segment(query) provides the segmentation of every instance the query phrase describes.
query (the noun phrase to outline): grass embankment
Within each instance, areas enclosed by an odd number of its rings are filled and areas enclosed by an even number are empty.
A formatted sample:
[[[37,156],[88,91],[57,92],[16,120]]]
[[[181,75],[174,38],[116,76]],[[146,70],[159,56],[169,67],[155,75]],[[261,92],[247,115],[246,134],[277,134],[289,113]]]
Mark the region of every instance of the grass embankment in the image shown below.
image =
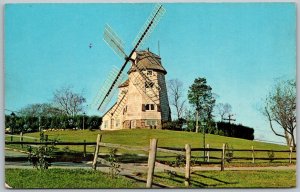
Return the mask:
[[[46,170],[26,169],[6,169],[5,178],[8,185],[14,188],[22,189],[45,188],[94,188],[141,188],[145,186],[145,183],[140,183],[130,179],[120,176],[116,178],[112,178],[107,174],[98,171],[78,169],[71,170],[67,169],[50,169]]]
[[[135,129],[133,130],[103,131],[76,130],[54,131],[49,131],[45,132],[49,137],[49,139],[58,139],[62,141],[83,142],[85,140],[88,142],[95,142],[96,140],[97,134],[102,134],[102,142],[120,144],[134,146],[141,146],[148,147],[150,138],[158,138],[158,147],[177,147],[184,148],[185,144],[190,144],[192,148],[201,147],[203,146],[203,136],[201,133],[187,132],[164,130]],[[234,149],[251,149],[251,146],[254,146],[254,149],[284,150],[288,150],[287,146],[266,143],[230,137],[208,134],[206,134],[206,144],[210,144],[210,148],[222,148],[222,144],[226,143]],[[234,157],[251,157],[251,152],[234,152]],[[267,158],[269,157],[267,152],[255,152],[255,157],[262,157]],[[69,146],[69,150],[83,151],[83,146]],[[279,157],[288,158],[288,153],[275,153],[275,158]],[[210,152],[210,156],[220,157],[222,153],[218,152]],[[39,133],[28,133],[24,136],[39,137]],[[192,156],[199,156],[203,154],[203,152],[193,152]],[[94,147],[87,147],[87,152],[94,152]],[[120,153],[134,153],[130,151],[119,150]],[[107,152],[107,148],[100,148],[100,152]],[[63,150],[65,146],[56,146]],[[169,155],[171,154],[160,153],[158,155]],[[145,153],[140,151],[135,153]],[[297,156],[294,152],[293,157]]]

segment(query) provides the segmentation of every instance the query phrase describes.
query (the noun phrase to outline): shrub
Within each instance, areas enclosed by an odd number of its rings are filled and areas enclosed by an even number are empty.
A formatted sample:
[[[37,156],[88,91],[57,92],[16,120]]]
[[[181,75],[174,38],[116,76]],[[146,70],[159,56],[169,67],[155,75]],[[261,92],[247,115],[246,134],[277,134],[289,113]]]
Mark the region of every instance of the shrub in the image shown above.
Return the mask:
[[[110,165],[109,169],[109,173],[112,178],[114,178],[120,173],[119,166],[120,168],[120,164],[119,164],[117,159],[116,156],[117,149],[115,148],[109,148],[109,156],[108,161]]]
[[[226,142],[225,147],[226,147],[225,152],[225,158],[228,163],[230,163],[232,160],[234,155],[233,146],[229,146]]]

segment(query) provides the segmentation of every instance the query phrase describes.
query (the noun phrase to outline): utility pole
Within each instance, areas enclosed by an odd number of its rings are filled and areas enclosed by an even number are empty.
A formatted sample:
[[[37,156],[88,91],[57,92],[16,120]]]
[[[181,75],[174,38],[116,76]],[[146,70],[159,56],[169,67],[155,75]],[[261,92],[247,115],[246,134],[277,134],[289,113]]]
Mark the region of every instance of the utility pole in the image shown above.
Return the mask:
[[[203,153],[203,157],[204,163],[206,159],[205,156],[206,151],[205,150],[206,145],[205,142],[206,144],[205,139],[205,130],[206,122],[203,122],[202,127],[203,125],[203,149],[204,147]]]
[[[15,126],[16,122],[15,116],[16,118],[16,116],[14,112],[11,113],[12,120],[12,124],[10,132],[11,130],[11,134],[15,133],[14,132],[14,128],[17,126]]]
[[[236,119],[230,118],[235,115],[232,114],[228,114],[228,119],[222,119],[228,121],[230,125],[231,121],[236,121]]]

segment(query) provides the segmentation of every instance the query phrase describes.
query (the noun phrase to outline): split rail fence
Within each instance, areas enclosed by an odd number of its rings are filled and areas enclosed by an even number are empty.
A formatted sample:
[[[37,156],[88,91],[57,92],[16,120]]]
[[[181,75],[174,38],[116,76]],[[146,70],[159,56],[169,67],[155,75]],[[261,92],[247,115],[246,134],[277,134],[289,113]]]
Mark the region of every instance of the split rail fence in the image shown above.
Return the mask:
[[[83,140],[83,142],[70,142],[52,141],[44,141],[40,141],[40,139],[35,137],[31,137],[20,135],[15,135],[5,134],[6,139],[5,141],[5,145],[20,145],[22,149],[25,146],[23,145],[28,146],[35,147],[41,145],[45,145],[64,146],[83,146],[82,150],[84,158],[85,156],[86,158],[87,150],[87,146],[92,147],[96,146],[96,142],[86,142],[86,140]],[[33,141],[24,141],[24,139],[31,140]]]
[[[149,147],[140,147],[117,144],[101,142],[103,136],[98,133],[96,142],[66,142],[38,141],[37,138],[31,138],[23,136],[19,136],[19,141],[14,141],[12,137],[16,135],[6,135],[6,138],[12,138],[5,141],[6,145],[14,144],[23,146],[24,145],[65,145],[69,146],[74,145],[82,145],[84,155],[86,155],[86,146],[95,146],[94,156],[92,164],[92,168],[96,170],[99,157],[100,148],[105,147],[128,150],[133,151],[143,151],[148,153],[148,163],[147,178],[146,187],[151,189],[153,182],[153,178],[155,167],[155,162],[157,162],[157,152],[165,153],[169,153],[184,156],[185,162],[185,178],[184,185],[189,187],[191,176],[192,158],[203,158],[199,157],[192,156],[192,152],[205,152],[205,161],[202,161],[202,163],[213,164],[220,164],[220,169],[222,172],[225,168],[226,156],[226,152],[230,151],[237,152],[246,152],[251,153],[251,157],[231,157],[231,159],[238,160],[251,160],[253,164],[258,160],[288,160],[290,164],[291,162],[296,159],[292,154],[297,152],[291,148],[288,150],[272,150],[256,149],[252,146],[250,150],[244,149],[228,149],[224,143],[221,148],[210,148],[208,144],[206,148],[191,148],[190,144],[185,144],[184,148],[164,147],[157,147],[158,139],[150,139],[150,143]],[[256,157],[256,153],[260,152],[287,153],[289,155],[285,158],[281,157],[282,158],[272,158]],[[214,152],[220,153],[220,157],[211,156],[210,152]],[[23,141],[24,138],[30,139],[34,139],[36,141]],[[173,169],[170,165],[165,169]]]
[[[206,163],[215,163],[220,164],[220,170],[224,171],[225,167],[226,157],[226,148],[227,150],[226,144],[222,144],[222,149],[214,148],[209,148],[209,144],[207,148],[191,148],[190,144],[185,144],[185,148],[161,147],[157,147],[158,139],[150,139],[150,143],[149,147],[139,147],[124,145],[108,143],[101,142],[102,135],[98,134],[97,138],[97,142],[92,166],[96,171],[97,166],[98,158],[100,147],[107,147],[123,149],[135,151],[143,151],[148,152],[148,166],[146,187],[151,188],[152,186],[155,167],[155,163],[157,162],[157,152],[176,154],[177,155],[181,155],[185,157],[185,177],[184,184],[187,188],[190,184],[191,174],[191,168],[192,166],[191,161],[192,157],[192,152],[205,152]],[[292,154],[297,152],[291,149],[289,150],[262,150],[260,149],[254,150],[253,146],[251,150],[239,149],[229,149],[232,151],[237,151],[252,152],[252,157],[250,158],[254,164],[255,159],[270,160],[270,158],[255,158],[255,152],[267,152],[272,151],[277,153],[282,152],[289,153],[289,158],[272,158],[272,160],[277,159],[284,159],[284,160],[288,159],[291,164],[292,160],[296,160],[296,158],[292,158]],[[215,157],[210,157],[210,152],[221,152],[221,158]],[[220,160],[217,162],[210,162],[211,158]],[[250,159],[243,157],[236,157],[233,159]],[[168,165],[166,169],[170,170],[173,168]]]

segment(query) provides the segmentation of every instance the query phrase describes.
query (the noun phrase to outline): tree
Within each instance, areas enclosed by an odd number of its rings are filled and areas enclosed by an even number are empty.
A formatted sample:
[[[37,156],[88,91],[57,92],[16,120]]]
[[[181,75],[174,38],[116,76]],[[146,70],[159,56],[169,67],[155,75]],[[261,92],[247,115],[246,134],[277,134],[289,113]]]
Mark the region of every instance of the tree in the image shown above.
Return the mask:
[[[171,105],[174,106],[175,110],[176,110],[177,118],[178,119],[182,118],[183,113],[185,108],[185,104],[186,100],[183,99],[183,84],[180,80],[176,79],[172,79],[168,81],[168,88],[169,100]]]
[[[187,130],[190,131],[194,131],[195,127],[195,112],[192,110],[187,108],[184,110],[184,114],[183,115],[186,121],[187,125]]]
[[[87,102],[86,101],[86,100],[81,94],[77,93],[74,92],[71,88],[72,87],[62,87],[62,88],[55,91],[54,94],[53,102],[54,106],[58,108],[63,114],[69,116],[73,116],[83,112],[84,106],[83,108],[83,103]]]
[[[213,108],[215,104],[215,99],[212,93],[212,89],[207,83],[205,78],[196,78],[193,84],[189,87],[188,94],[189,103],[193,105],[195,109],[198,114],[199,117],[200,115],[201,120],[210,121],[212,120],[212,116]],[[196,125],[196,132],[198,132],[198,128]]]
[[[224,103],[219,103],[216,105],[217,111],[220,116],[221,121],[223,121],[224,118],[226,114],[230,114],[230,113],[232,109],[231,105],[227,103],[223,104]]]
[[[296,147],[295,135],[296,127],[296,84],[295,80],[287,80],[285,81],[281,81],[275,84],[274,89],[270,91],[270,92],[266,98],[263,113],[267,118],[269,122],[271,129],[275,135],[285,138],[288,146]],[[275,130],[274,123],[278,125],[281,129],[281,133],[277,131],[279,130]]]
[[[39,103],[35,104],[30,104],[20,110],[19,114],[20,114],[23,116],[27,116],[38,117],[42,116],[46,117],[50,117],[59,115],[63,112],[59,110],[60,109],[54,107],[49,103],[44,103],[40,104]]]

